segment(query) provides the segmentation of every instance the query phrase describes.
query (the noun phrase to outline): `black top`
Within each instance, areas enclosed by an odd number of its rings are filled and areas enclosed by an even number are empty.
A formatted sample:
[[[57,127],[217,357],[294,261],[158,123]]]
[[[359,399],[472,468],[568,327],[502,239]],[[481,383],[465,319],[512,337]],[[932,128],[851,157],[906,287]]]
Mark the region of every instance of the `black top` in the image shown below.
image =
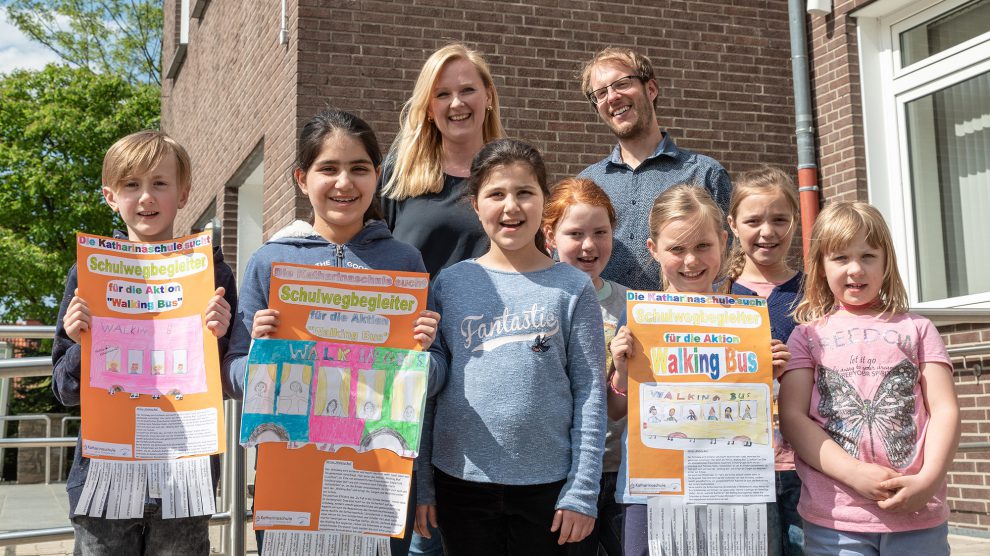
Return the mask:
[[[419,249],[428,272],[433,279],[441,269],[466,259],[479,257],[487,251],[489,243],[477,215],[471,206],[466,190],[467,178],[445,175],[443,189],[438,193],[430,193],[397,201],[382,196],[382,204],[385,220],[395,238]],[[381,175],[379,188],[391,177],[392,165],[387,161]]]

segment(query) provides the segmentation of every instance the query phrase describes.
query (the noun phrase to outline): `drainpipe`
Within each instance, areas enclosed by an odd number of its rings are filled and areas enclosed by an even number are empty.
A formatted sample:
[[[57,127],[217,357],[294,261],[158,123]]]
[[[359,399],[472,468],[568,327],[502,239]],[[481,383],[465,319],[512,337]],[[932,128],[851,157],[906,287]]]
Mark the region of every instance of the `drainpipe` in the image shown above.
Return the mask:
[[[807,37],[805,23],[805,0],[788,0],[789,21],[793,83],[796,123],[796,134],[798,161],[798,187],[800,202],[803,253],[806,263],[810,247],[811,231],[819,211],[819,189],[816,158],[807,49]]]
[[[279,45],[287,45],[289,40],[288,19],[286,0],[281,0],[281,12],[279,38]]]

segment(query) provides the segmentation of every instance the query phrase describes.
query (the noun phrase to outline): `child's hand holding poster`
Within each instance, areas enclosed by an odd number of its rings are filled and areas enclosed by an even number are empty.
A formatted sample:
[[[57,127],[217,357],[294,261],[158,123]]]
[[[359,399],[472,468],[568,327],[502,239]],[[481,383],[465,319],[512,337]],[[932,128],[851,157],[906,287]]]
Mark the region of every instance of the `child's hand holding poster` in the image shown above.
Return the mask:
[[[225,442],[217,342],[205,326],[204,311],[214,292],[213,247],[209,233],[157,243],[139,243],[78,233],[77,252],[79,295],[87,300],[92,313],[90,333],[82,335],[81,396],[83,418],[81,428],[82,455],[93,460],[76,513],[102,516],[105,507],[108,520],[143,516],[145,497],[162,498],[163,518],[213,514],[216,510],[208,455],[222,452]]]
[[[628,324],[637,342],[629,363],[628,469],[630,494],[650,496],[651,539],[669,551],[675,546],[698,554],[696,533],[711,540],[735,537],[737,542],[760,552],[766,537],[764,505],[752,503],[774,501],[772,430],[772,372],[769,323],[766,302],[763,298],[631,291],[627,295]]]
[[[418,273],[358,270],[274,263],[272,267],[269,306],[279,311],[279,327],[271,339],[254,340],[248,358],[241,443],[259,447],[255,505],[255,528],[270,530],[265,539],[265,551],[324,547],[333,552],[345,542],[371,550],[388,545],[387,537],[403,534],[413,459],[418,451],[430,358],[413,339],[414,323],[426,305],[428,275]]]

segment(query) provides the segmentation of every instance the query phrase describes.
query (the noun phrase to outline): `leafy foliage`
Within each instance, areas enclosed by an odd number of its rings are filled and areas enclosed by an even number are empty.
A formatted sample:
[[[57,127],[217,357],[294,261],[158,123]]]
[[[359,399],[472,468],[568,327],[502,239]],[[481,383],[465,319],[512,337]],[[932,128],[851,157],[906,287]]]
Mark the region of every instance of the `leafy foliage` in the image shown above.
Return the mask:
[[[132,83],[151,83],[160,85],[160,77],[163,15],[161,2],[152,0],[0,0],[0,6],[6,7],[9,20],[30,38],[49,47],[64,61],[75,67],[88,68],[96,72],[117,75]]]
[[[101,169],[103,155],[112,143],[126,134],[159,125],[159,87],[148,84],[131,84],[126,79],[81,68],[50,65],[39,71],[19,71],[0,77],[0,254],[0,322],[32,318],[53,324],[64,285],[64,278],[75,257],[74,231],[80,230],[107,235],[115,222],[101,196]]]

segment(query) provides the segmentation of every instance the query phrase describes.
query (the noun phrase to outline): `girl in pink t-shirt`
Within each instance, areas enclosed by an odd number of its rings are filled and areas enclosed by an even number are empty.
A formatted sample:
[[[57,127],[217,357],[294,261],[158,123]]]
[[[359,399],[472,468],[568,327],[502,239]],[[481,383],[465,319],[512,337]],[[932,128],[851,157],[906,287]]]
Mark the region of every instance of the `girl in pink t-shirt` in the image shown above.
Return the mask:
[[[804,295],[794,314],[799,324],[787,342],[793,358],[779,378],[781,431],[797,453],[797,468],[803,483],[798,509],[805,522],[805,554],[920,554],[932,556],[949,553],[947,538],[946,473],[956,448],[960,432],[959,415],[949,357],[935,327],[926,319],[906,312],[908,298],[898,273],[890,234],[880,213],[865,202],[839,202],[827,206],[813,228]]]

